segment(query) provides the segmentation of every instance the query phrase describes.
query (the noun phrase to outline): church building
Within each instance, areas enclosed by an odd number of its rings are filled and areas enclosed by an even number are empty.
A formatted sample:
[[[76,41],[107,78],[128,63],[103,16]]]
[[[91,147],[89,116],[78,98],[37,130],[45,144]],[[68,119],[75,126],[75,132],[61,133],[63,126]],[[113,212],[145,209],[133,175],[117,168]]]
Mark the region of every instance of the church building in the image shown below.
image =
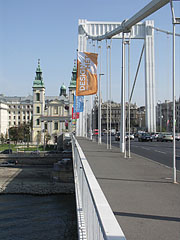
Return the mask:
[[[59,96],[45,96],[45,86],[42,75],[42,71],[40,67],[40,60],[38,60],[38,66],[36,70],[36,73],[32,88],[34,94],[27,97],[10,97],[0,94],[0,134],[7,135],[9,127],[14,127],[23,124],[30,124],[32,120],[32,132],[31,141],[34,143],[40,142],[43,143],[45,134],[49,134],[51,137],[50,143],[56,143],[58,136],[67,131],[73,131],[72,118],[73,95],[76,89],[76,71],[77,73],[76,65],[74,65],[72,76],[69,87],[69,91],[67,94],[67,90],[64,84],[60,87]]]

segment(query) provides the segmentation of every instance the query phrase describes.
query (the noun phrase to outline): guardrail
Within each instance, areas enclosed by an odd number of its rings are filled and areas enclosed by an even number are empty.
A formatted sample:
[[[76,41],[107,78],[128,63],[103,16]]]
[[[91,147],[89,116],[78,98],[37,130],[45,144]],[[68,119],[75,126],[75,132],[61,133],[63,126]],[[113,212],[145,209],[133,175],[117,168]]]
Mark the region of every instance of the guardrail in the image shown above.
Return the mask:
[[[72,136],[73,163],[74,165],[74,176],[76,195],[77,214],[78,222],[78,227],[79,239],[84,240],[84,239],[91,240],[124,240],[126,239],[123,232],[116,219],[102,191],[93,173],[83,152],[78,142],[74,136]]]

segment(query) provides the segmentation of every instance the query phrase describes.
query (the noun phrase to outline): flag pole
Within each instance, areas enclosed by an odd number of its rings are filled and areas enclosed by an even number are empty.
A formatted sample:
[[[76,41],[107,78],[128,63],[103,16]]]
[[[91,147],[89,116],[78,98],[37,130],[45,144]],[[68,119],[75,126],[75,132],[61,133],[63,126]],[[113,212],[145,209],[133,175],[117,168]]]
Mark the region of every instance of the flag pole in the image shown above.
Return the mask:
[[[77,112],[76,114],[77,110],[77,96],[75,92],[75,134],[76,138],[78,134],[77,133]],[[77,87],[77,83],[78,69],[78,49],[76,50],[77,54],[76,53],[77,57],[77,66],[76,81],[76,89]]]

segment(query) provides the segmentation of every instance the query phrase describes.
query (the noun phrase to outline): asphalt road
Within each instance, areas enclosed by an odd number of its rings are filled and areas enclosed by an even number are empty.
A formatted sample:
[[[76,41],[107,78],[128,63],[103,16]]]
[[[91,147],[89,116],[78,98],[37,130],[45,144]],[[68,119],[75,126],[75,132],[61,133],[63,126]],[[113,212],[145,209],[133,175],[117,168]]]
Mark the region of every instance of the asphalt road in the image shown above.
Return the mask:
[[[155,141],[151,142],[138,142],[136,138],[134,139],[136,140],[131,140],[131,145],[130,147],[132,152],[141,156],[146,157],[152,160],[160,163],[165,165],[169,167],[173,167],[173,143],[171,142],[159,142]],[[176,166],[177,170],[180,170],[180,141],[176,141]],[[119,147],[120,142],[116,141],[115,142],[115,138],[116,137],[112,136],[112,145],[115,146]],[[102,136],[102,141],[105,142],[106,142],[106,135],[104,136]],[[128,151],[128,142],[126,142],[127,144],[126,146]]]

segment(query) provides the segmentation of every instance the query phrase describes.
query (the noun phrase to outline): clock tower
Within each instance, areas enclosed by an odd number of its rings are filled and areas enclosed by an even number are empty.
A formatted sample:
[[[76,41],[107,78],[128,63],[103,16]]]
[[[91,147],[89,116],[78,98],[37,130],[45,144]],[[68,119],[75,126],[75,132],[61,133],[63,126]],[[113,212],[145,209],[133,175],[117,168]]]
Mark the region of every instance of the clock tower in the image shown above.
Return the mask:
[[[37,143],[41,141],[42,130],[41,127],[42,124],[40,118],[43,114],[44,116],[45,100],[45,89],[43,80],[42,75],[42,71],[40,67],[40,59],[38,59],[38,66],[36,70],[36,74],[35,79],[33,82],[33,121],[33,130],[32,141]]]

